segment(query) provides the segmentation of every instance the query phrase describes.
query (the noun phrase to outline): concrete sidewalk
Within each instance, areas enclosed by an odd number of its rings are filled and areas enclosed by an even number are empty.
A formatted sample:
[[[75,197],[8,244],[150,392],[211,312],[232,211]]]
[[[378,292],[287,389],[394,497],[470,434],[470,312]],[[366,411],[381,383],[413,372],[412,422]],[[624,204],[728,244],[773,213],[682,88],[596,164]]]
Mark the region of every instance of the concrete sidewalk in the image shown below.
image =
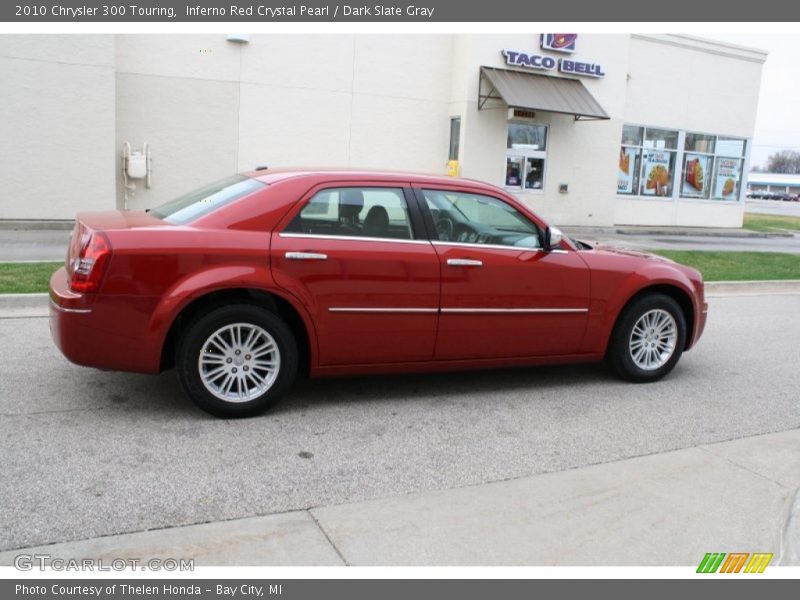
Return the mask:
[[[798,506],[792,506],[793,495],[800,482],[800,430],[792,430],[603,464],[456,489],[434,491],[257,517],[149,531],[0,552],[0,565],[10,565],[18,554],[45,553],[58,558],[193,558],[198,565],[641,565],[696,566],[707,552],[774,552],[773,564],[798,564]]]

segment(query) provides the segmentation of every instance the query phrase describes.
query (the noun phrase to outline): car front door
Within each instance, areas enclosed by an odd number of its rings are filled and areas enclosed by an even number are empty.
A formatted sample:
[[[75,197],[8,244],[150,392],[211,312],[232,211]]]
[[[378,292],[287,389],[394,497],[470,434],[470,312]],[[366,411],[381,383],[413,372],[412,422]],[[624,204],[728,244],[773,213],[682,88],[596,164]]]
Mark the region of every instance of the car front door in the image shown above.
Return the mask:
[[[543,250],[540,230],[526,215],[501,198],[453,188],[415,187],[418,201],[435,233],[433,244],[440,261],[442,272],[440,319],[434,356],[437,360],[564,355],[576,353],[580,346],[588,316],[590,279],[588,267],[575,251],[565,248],[547,252]]]
[[[436,251],[425,235],[419,208],[408,200],[414,198],[409,187],[371,182],[321,186],[310,191],[286,219],[285,225],[272,235],[271,262],[274,279],[303,303],[313,318],[318,342],[320,366],[387,363],[431,360],[433,354],[438,316],[440,267]]]

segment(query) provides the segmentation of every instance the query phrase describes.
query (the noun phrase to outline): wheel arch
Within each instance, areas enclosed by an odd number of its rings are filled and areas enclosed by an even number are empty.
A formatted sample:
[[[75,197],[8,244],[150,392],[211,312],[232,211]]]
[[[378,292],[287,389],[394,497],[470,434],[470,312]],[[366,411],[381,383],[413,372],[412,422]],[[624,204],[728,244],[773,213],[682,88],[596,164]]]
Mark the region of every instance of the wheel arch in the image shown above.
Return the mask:
[[[278,315],[286,322],[295,336],[299,353],[298,371],[304,375],[308,373],[316,354],[313,326],[308,319],[295,304],[282,295],[266,289],[246,287],[230,287],[211,291],[195,297],[180,309],[172,320],[162,343],[160,356],[159,371],[173,368],[177,341],[185,328],[198,314],[216,307],[236,303],[244,303],[261,307]]]
[[[678,285],[671,283],[654,283],[639,289],[628,298],[621,307],[617,314],[606,341],[606,347],[605,352],[607,355],[610,345],[610,341],[616,330],[620,320],[629,306],[644,296],[659,293],[663,294],[673,299],[680,307],[684,315],[686,322],[686,338],[684,342],[684,350],[688,349],[692,346],[695,320],[695,307],[690,293]]]

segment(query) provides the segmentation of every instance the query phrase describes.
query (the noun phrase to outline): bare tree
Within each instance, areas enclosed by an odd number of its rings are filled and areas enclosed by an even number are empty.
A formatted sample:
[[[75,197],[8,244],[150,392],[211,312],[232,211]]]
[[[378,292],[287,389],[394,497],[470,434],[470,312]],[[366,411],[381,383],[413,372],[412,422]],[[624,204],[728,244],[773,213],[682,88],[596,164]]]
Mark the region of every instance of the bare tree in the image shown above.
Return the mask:
[[[767,164],[767,171],[774,173],[786,173],[795,174],[800,173],[800,153],[792,150],[783,150],[769,156]]]

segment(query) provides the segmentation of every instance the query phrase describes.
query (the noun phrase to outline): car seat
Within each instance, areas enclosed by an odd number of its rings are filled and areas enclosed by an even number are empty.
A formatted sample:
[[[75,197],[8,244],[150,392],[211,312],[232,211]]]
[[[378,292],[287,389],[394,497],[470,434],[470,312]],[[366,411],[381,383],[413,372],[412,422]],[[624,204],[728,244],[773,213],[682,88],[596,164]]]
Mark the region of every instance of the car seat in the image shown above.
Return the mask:
[[[389,217],[387,209],[381,205],[374,205],[369,210],[364,221],[363,232],[365,236],[374,237],[388,237]]]

